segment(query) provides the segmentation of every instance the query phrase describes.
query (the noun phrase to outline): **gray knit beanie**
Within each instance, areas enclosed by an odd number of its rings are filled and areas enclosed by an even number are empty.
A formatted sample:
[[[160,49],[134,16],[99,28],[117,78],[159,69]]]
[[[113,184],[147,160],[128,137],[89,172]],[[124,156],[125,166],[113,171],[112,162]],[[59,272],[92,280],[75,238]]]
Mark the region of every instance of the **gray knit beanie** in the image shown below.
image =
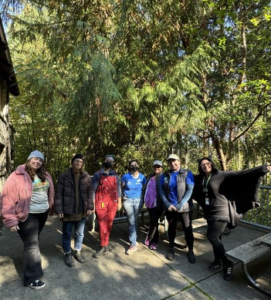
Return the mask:
[[[30,160],[32,158],[39,158],[43,160],[44,162],[44,156],[40,151],[36,150],[34,150],[34,151],[29,154],[31,155],[29,155],[27,160]]]

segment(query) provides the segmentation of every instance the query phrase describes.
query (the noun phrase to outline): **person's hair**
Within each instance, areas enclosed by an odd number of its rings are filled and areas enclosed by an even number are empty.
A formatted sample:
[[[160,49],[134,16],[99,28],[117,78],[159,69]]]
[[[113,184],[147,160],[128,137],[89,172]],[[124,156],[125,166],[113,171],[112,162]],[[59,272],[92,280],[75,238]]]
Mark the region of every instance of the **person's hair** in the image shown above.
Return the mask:
[[[45,173],[46,175],[46,170],[44,165],[44,161],[41,166],[36,172],[35,174],[34,172],[30,166],[30,161],[29,159],[26,163],[25,168],[26,171],[29,175],[33,183],[34,179],[35,175],[36,175],[40,178],[42,182],[45,182],[46,178]]]
[[[201,167],[201,164],[203,160],[206,160],[210,162],[212,166],[212,173],[213,175],[218,173],[218,169],[216,168],[215,164],[211,158],[209,157],[204,157],[198,160],[198,171],[201,176],[205,176],[205,174]]]
[[[138,165],[139,165],[138,161],[135,159],[133,159],[129,161],[129,168],[132,162],[136,162],[137,164]]]

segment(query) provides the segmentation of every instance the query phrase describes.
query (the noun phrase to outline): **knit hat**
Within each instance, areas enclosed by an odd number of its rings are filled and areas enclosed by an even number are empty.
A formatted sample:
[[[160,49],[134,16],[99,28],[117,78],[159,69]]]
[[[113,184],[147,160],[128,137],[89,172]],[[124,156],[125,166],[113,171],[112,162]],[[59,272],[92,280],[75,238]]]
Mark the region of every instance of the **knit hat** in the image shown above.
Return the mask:
[[[40,151],[36,150],[34,150],[34,151],[29,154],[31,155],[29,155],[27,160],[30,160],[32,158],[39,158],[43,160],[44,162],[44,156]]]
[[[74,155],[74,156],[71,161],[72,164],[76,158],[77,160],[78,158],[83,160],[84,162],[84,158],[82,154],[78,154]]]
[[[112,155],[106,155],[105,158],[105,160],[108,158],[112,160],[113,162],[114,160],[114,156]]]

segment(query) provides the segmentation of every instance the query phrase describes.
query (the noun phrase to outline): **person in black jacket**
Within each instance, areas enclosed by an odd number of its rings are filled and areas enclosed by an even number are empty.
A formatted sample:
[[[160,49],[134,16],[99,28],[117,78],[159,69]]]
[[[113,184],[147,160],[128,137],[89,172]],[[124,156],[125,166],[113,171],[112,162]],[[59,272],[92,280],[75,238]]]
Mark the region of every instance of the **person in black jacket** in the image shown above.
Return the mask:
[[[86,217],[94,212],[93,193],[92,181],[90,176],[87,172],[83,170],[84,162],[84,158],[81,154],[77,154],[71,159],[72,168],[60,175],[59,178],[56,191],[55,207],[55,211],[63,222],[63,229],[62,244],[64,255],[65,264],[69,267],[73,267],[74,263],[72,255],[71,244],[71,238],[73,227],[75,232],[74,247],[74,256],[79,263],[84,263],[85,259],[81,251],[84,234],[84,230]]]
[[[145,205],[149,211],[150,223],[150,227],[145,240],[145,245],[148,246],[152,250],[156,250],[158,245],[159,235],[158,221],[161,216],[163,212],[163,203],[161,199],[159,191],[160,181],[162,173],[163,168],[162,167],[162,162],[156,159],[153,163],[153,172],[147,179],[147,183],[143,192],[143,196]]]
[[[208,270],[213,271],[220,269],[223,264],[224,280],[231,280],[233,269],[233,264],[226,256],[224,246],[222,242],[222,234],[226,227],[233,228],[237,225],[239,220],[245,212],[260,205],[258,199],[258,190],[262,177],[267,173],[271,171],[271,166],[265,165],[251,169],[235,172],[218,171],[213,161],[208,157],[203,157],[199,162],[198,168],[199,174],[195,176],[195,187],[193,193],[193,197],[201,206],[204,213],[204,217],[207,221],[208,226],[207,233],[207,237],[213,247],[214,261],[209,265]]]

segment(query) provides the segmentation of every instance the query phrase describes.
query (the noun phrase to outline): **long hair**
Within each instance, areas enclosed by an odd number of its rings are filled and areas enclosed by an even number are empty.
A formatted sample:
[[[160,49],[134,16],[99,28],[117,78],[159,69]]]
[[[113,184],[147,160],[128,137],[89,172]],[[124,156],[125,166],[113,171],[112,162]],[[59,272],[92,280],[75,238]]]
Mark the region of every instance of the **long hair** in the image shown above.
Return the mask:
[[[36,174],[31,168],[29,163],[30,161],[29,159],[26,163],[25,168],[26,171],[29,175],[33,183],[34,179],[35,175],[36,175],[40,178],[42,182],[45,182],[46,178],[46,176],[45,176],[47,171],[46,170],[44,164],[44,162],[43,162],[41,167],[36,171]]]
[[[215,164],[211,158],[209,157],[204,157],[198,160],[198,171],[201,176],[205,176],[205,174],[202,169],[201,167],[201,163],[203,160],[207,160],[211,163],[212,167],[212,174],[214,175],[218,173],[219,172],[215,165]]]

